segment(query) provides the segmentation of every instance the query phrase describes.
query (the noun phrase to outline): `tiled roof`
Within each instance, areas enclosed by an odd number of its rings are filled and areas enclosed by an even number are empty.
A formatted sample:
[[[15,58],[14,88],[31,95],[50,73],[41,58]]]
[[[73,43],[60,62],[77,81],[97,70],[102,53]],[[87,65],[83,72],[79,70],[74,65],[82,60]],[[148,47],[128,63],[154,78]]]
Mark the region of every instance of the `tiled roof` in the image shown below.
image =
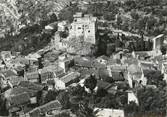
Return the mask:
[[[41,85],[37,84],[27,81],[23,81],[19,83],[19,86],[22,87],[27,88],[31,90],[37,91],[41,91],[44,87]]]
[[[15,85],[19,85],[17,84],[21,82],[22,81],[23,81],[27,80],[23,77],[16,76],[12,76],[8,78],[11,84],[15,86]]]
[[[74,59],[74,62],[76,66],[85,67],[91,68],[92,66],[92,60],[88,58],[84,58],[78,57]]]
[[[138,65],[134,64],[130,64],[132,65],[128,66],[127,70],[132,74],[136,73],[141,72],[141,69]]]
[[[106,68],[100,68],[99,71],[99,77],[103,78],[106,79],[104,78],[109,78],[109,73]]]
[[[4,92],[4,96],[7,98],[13,96],[20,95],[18,94],[25,93],[27,90],[27,88],[15,87],[17,88],[12,88]]]
[[[157,67],[153,64],[147,63],[149,64],[145,63],[141,63],[141,64],[142,69],[146,69],[150,70],[148,69],[152,70],[150,69],[155,70],[156,68]]]
[[[28,73],[25,74],[28,80],[33,79],[38,79],[39,78],[39,74],[36,70],[36,72],[32,72]]]
[[[149,52],[145,51],[138,51],[140,52],[136,52],[134,53],[140,57],[149,57],[149,55],[150,57]]]
[[[96,59],[101,59],[108,60],[109,58],[107,56],[103,55],[99,57]]]
[[[95,74],[96,78],[99,78],[99,75],[98,70],[92,69],[82,69],[78,72],[80,73],[82,78],[88,76],[92,74]]]
[[[70,73],[65,76],[59,79],[65,83],[65,84],[70,82],[76,79],[80,76],[80,73],[76,72],[72,72]]]
[[[121,81],[125,80],[123,72],[112,72],[112,79],[115,81]]]
[[[138,60],[134,58],[129,58],[125,60],[124,63],[129,65],[134,64],[138,64]]]
[[[58,100],[53,100],[55,101],[52,101],[46,104],[36,108],[29,112],[29,115],[30,113],[31,117],[36,117],[31,115],[36,115],[36,113],[45,113],[50,111],[54,109],[58,109],[62,108],[62,106]]]
[[[97,86],[100,88],[106,89],[106,90],[110,88],[112,85],[113,84],[100,80],[97,81]]]
[[[36,108],[37,109],[33,109],[33,110],[29,112],[30,117],[40,117],[41,115],[40,114],[40,110]]]
[[[121,61],[118,59],[114,59],[110,58],[107,63],[108,63],[108,65],[121,64]]]
[[[13,71],[11,70],[7,70],[2,72],[1,72],[4,76],[5,78],[9,77],[18,75]]]
[[[21,105],[29,102],[30,100],[30,96],[28,90],[29,89],[19,87],[15,87],[17,88],[10,89],[4,92],[3,94],[4,96],[10,103],[11,104],[10,107]]]
[[[29,103],[30,99],[29,95],[26,91],[25,93],[22,93],[18,95],[13,96],[7,99],[10,103],[11,104],[10,107],[13,106],[17,106],[22,105],[26,103]]]
[[[127,67],[124,65],[112,65],[111,67],[110,65],[111,71],[122,71],[122,72],[126,71]]]
[[[102,64],[96,61],[93,61],[92,63],[92,67],[97,68],[105,68],[107,66],[104,64]]]

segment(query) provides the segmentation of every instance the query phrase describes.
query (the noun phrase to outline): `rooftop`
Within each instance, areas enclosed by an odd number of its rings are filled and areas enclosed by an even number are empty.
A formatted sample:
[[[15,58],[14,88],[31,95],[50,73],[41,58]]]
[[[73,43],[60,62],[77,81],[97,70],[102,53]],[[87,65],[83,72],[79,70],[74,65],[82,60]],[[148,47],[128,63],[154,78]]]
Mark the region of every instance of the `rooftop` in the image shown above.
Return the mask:
[[[76,72],[72,72],[68,74],[61,78],[59,79],[61,80],[65,83],[69,83],[70,81],[74,80],[80,76],[80,73]]]
[[[5,78],[13,76],[17,76],[17,73],[12,70],[6,70],[1,72],[4,76]]]
[[[19,86],[24,88],[28,88],[28,89],[32,90],[36,91],[34,90],[41,91],[44,87],[42,85],[33,83],[28,81],[23,81],[19,83]]]
[[[106,89],[106,90],[110,88],[112,85],[113,84],[100,80],[97,81],[97,86],[100,88]]]
[[[46,103],[46,104],[36,108],[29,112],[31,116],[32,115],[36,115],[38,113],[45,113],[50,111],[54,109],[58,109],[62,108],[62,106],[58,100],[53,100],[55,101],[52,101],[48,103]]]

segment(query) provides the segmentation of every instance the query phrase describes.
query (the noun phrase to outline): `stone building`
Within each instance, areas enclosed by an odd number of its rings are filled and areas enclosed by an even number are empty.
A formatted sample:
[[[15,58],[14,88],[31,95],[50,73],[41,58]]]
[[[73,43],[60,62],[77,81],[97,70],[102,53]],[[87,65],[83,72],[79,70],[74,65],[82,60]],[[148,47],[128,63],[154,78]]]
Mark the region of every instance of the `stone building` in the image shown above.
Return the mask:
[[[93,15],[85,14],[87,15],[83,15],[83,14],[79,12],[77,13],[73,16],[74,18],[72,25],[71,23],[70,32],[70,36],[73,37],[77,37],[82,36],[84,37],[84,41],[87,42],[92,43],[90,44],[95,44],[96,42],[96,29],[97,31],[96,24],[97,18],[92,16]]]

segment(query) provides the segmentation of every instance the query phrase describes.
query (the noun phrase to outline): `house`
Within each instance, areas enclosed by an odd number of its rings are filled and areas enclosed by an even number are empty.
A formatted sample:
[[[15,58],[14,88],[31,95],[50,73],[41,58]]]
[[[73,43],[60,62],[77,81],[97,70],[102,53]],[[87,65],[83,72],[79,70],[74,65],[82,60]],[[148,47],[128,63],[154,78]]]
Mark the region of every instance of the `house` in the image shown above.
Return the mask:
[[[140,59],[143,59],[144,60],[151,57],[151,53],[150,55],[151,51],[137,51],[136,53],[135,51],[135,55]]]
[[[130,102],[133,102],[137,104],[138,106],[139,104],[139,102],[137,97],[134,93],[133,91],[128,91],[128,104],[130,104]]]
[[[24,57],[23,56],[19,56],[16,58],[11,60],[11,63],[14,64],[19,64],[19,63],[23,65],[29,65],[30,61]]]
[[[51,23],[46,26],[45,25],[45,30],[53,30],[57,28],[57,22],[52,22],[54,23]]]
[[[101,80],[98,80],[97,83],[97,87],[100,88],[107,90],[112,86],[112,84]]]
[[[118,81],[113,84],[118,87],[117,88],[118,90],[122,90],[125,91],[129,89],[129,86],[127,82],[125,81]]]
[[[3,61],[8,61],[12,59],[12,56],[11,51],[2,51],[0,54],[1,57]]]
[[[162,47],[164,39],[164,34],[161,34],[157,36],[152,39],[153,43],[153,51],[160,50],[161,46]]]
[[[45,116],[47,113],[48,112],[52,110],[60,110],[62,107],[61,103],[57,100],[53,100],[55,101],[52,101],[48,103],[47,103],[44,105],[38,107],[27,113],[31,116],[29,117],[38,117]]]
[[[41,83],[46,83],[48,79],[49,80],[52,80],[54,78],[54,74],[52,70],[51,72],[51,70],[44,67],[40,72],[40,79]]]
[[[94,69],[95,68],[92,68],[88,69],[81,69],[78,71],[81,75],[80,74],[81,78],[81,79],[86,77],[87,76],[91,76],[89,75],[94,74],[97,79],[99,79],[99,74],[98,70]]]
[[[113,81],[112,78],[111,70],[110,70],[106,68],[101,68],[98,70],[99,74],[99,79],[100,79],[107,82],[112,82]]]
[[[20,82],[25,81],[27,80],[23,77],[21,76],[13,76],[11,77],[10,77],[6,80],[13,86],[11,87],[17,86]]]
[[[33,71],[35,72],[27,72],[25,73],[25,77],[28,81],[32,82],[36,83],[34,82],[39,83],[40,81],[40,79],[38,71]]]
[[[59,65],[54,66],[56,65],[50,65],[46,67],[44,67],[44,68],[39,70],[40,75],[40,79],[42,83],[47,83],[48,80],[54,80],[52,79],[60,77],[64,76],[65,72],[64,74],[64,69],[58,66]]]
[[[75,58],[74,59],[74,65],[78,67],[87,68],[88,68],[88,69],[93,67],[92,64],[93,60],[90,59],[92,58],[84,57],[77,57]]]
[[[3,78],[2,80],[4,80],[10,87],[14,87],[15,86],[20,82],[26,80],[24,77],[20,76],[18,76],[16,72],[12,70],[6,70],[2,72],[1,73],[1,74]]]
[[[72,67],[74,64],[74,59],[72,57],[68,57],[66,54],[64,55],[59,56],[59,60],[58,61],[59,67],[63,68],[65,73],[66,72],[67,72],[71,66]]]
[[[38,67],[40,66],[36,65],[27,65],[25,68],[27,72],[33,72],[38,71]]]
[[[107,89],[108,94],[110,94],[115,95],[118,91],[118,86],[114,85],[111,86],[111,87]]]
[[[127,68],[128,74],[128,79],[131,79],[133,84],[133,87],[139,85],[137,84],[141,84],[145,86],[146,86],[147,82],[147,80],[144,76],[143,70],[137,65],[133,64],[131,65]]]
[[[14,70],[9,70],[11,69],[7,70],[1,71],[1,73],[5,79],[8,79],[13,76],[17,76],[17,72]]]
[[[54,81],[55,85],[54,88],[57,90],[65,90],[66,88],[65,83],[61,80],[57,78],[54,79],[55,83]]]
[[[141,64],[140,64],[142,69],[145,70],[153,71],[158,69],[156,65],[154,64],[156,63],[148,62],[141,62]]]
[[[124,117],[125,116],[124,111],[124,110],[115,109],[101,108],[96,108],[95,107],[94,112],[97,112],[95,116],[98,117]]]
[[[100,68],[99,71],[99,77],[104,80],[108,82],[125,81],[123,80],[125,80],[124,75],[124,71],[114,70],[113,70],[109,67],[106,68]]]
[[[130,65],[133,64],[138,64],[139,62],[139,60],[135,58],[129,57],[131,58],[128,58],[124,60],[124,64]]]
[[[55,80],[53,79],[51,80],[47,80],[48,91],[49,90],[54,90],[55,88]]]
[[[72,113],[70,109],[67,109],[63,110],[52,110],[48,112],[47,111],[46,117],[65,117],[63,116],[70,117],[78,117],[76,115]]]
[[[108,62],[107,63],[108,66],[119,65],[121,64],[121,60],[119,59],[109,58]]]
[[[124,75],[124,73],[120,71],[111,71],[112,76],[112,80],[115,81],[124,81],[125,80]]]
[[[128,71],[129,72],[131,73],[129,74],[140,73],[141,73],[141,69],[138,65],[134,64],[130,64],[132,65],[129,65],[127,69]]]
[[[164,79],[167,83],[167,63],[163,63],[162,65],[162,69],[161,72],[164,76],[164,77],[163,81]]]
[[[24,106],[28,105],[30,102],[30,97],[28,91],[27,93],[27,88],[15,87],[17,88],[13,88],[8,90],[3,93],[4,98],[7,100],[6,104],[7,108],[9,111],[10,115],[16,116],[16,113],[19,112],[20,112],[24,110]]]
[[[99,57],[96,59],[92,61],[92,67],[97,68],[95,69],[104,68],[107,66],[107,61],[108,63],[107,57],[106,59],[104,55],[104,59],[103,56],[102,56],[100,57]]]
[[[96,59],[97,61],[98,62],[102,64],[107,64],[107,63],[109,59],[108,57],[103,55],[104,56],[101,56]]]
[[[72,72],[60,78],[60,80],[64,82],[65,86],[67,86],[71,84],[79,81],[79,79],[80,73],[76,72]]]
[[[13,69],[17,72],[18,76],[24,76],[25,68],[25,66],[19,66]]]
[[[27,81],[23,81],[19,83],[18,86],[23,88],[27,88],[28,89],[27,92],[29,93],[30,99],[30,104],[37,104],[39,101],[41,97],[43,88],[44,88],[44,86],[37,84]]]
[[[58,22],[58,31],[65,31],[65,29],[67,26],[67,21],[61,21],[63,22]]]
[[[96,23],[97,18],[92,16],[93,15],[86,14],[88,15],[84,15],[80,12],[77,12],[74,16],[73,15],[74,19],[71,25],[69,32],[70,33],[70,37],[77,37],[82,36],[84,37],[84,41],[87,42],[94,44],[96,43],[96,32],[97,28]]]
[[[41,57],[42,56],[37,53],[34,53],[30,54],[24,57],[26,58],[26,59],[34,61],[38,61],[39,57],[40,59]]]

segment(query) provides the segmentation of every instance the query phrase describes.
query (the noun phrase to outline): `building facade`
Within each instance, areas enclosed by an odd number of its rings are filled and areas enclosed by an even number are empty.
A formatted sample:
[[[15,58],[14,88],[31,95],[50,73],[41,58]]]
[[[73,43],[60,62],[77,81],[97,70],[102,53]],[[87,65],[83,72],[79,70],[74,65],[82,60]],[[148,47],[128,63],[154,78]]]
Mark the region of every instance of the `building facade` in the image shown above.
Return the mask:
[[[82,36],[84,37],[84,41],[87,42],[92,43],[90,44],[95,44],[96,42],[96,29],[97,31],[96,24],[97,18],[92,16],[93,15],[83,15],[83,14],[79,12],[80,13],[76,13],[74,16],[74,20],[72,24],[71,23],[70,32],[70,36],[73,37],[77,37]]]

